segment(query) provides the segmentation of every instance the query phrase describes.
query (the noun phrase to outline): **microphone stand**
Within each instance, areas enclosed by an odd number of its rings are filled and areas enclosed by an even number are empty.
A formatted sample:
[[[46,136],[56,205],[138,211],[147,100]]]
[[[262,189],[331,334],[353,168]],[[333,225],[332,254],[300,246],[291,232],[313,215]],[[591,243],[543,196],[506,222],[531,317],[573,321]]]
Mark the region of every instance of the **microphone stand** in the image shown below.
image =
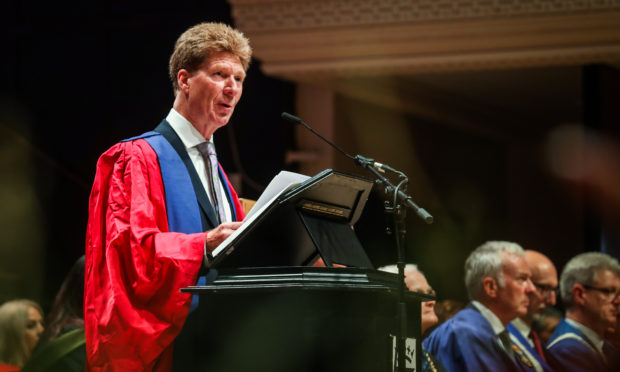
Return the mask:
[[[412,209],[416,212],[417,216],[430,225],[433,221],[433,217],[425,210],[414,203],[411,197],[404,192],[407,187],[408,179],[405,174],[386,165],[378,163],[371,159],[360,155],[352,156],[314,130],[299,118],[283,111],[281,117],[285,120],[296,124],[300,124],[344,155],[354,160],[354,162],[372,173],[376,178],[376,183],[384,185],[386,196],[392,194],[392,201],[386,200],[384,204],[385,213],[393,216],[397,254],[398,280],[398,295],[397,314],[398,334],[396,339],[397,351],[398,371],[402,372],[406,371],[405,351],[407,330],[407,317],[406,304],[404,300],[405,289],[404,272],[405,265],[404,244],[406,232],[406,210],[403,205]],[[397,186],[393,185],[391,181],[379,173],[387,170],[397,174],[401,180]],[[416,353],[419,357],[421,349]]]
[[[417,214],[428,223],[432,223],[432,217],[424,210],[413,203],[410,197],[405,194],[401,189],[406,189],[408,178],[401,172],[395,171],[398,173],[401,180],[399,184],[395,186],[375,168],[373,160],[357,155],[354,160],[358,164],[373,174],[376,178],[378,184],[382,184],[385,188],[385,192],[388,197],[384,204],[385,213],[392,216],[394,223],[394,229],[397,254],[398,282],[398,292],[397,315],[396,315],[398,330],[396,337],[396,358],[398,367],[398,371],[402,372],[406,371],[406,354],[407,322],[407,308],[404,299],[405,290],[404,271],[405,267],[404,244],[406,233],[406,227],[405,223],[406,213],[406,208],[402,208],[402,204],[413,205]],[[389,200],[390,193],[393,197]]]

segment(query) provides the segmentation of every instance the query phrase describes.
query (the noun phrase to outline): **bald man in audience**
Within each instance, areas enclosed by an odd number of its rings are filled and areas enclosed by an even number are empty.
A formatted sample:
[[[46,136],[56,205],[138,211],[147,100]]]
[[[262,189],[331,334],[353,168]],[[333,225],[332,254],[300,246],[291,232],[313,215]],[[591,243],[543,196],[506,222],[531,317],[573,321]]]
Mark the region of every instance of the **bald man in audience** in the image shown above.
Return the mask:
[[[507,328],[510,333],[514,343],[518,345],[528,356],[532,361],[533,367],[537,372],[548,371],[552,370],[547,363],[542,343],[538,334],[532,330],[532,325],[535,319],[543,314],[547,308],[556,304],[556,291],[558,287],[557,271],[554,265],[548,257],[536,251],[530,250],[525,250],[525,258],[532,275],[531,279],[536,291],[531,292],[528,296],[530,300],[527,313],[523,316],[517,318],[507,325]]]
[[[523,351],[512,343],[506,325],[515,318],[526,314],[529,303],[528,295],[535,290],[531,280],[531,272],[525,260],[524,250],[517,243],[502,241],[490,241],[478,247],[470,254],[465,263],[465,285],[471,301],[468,305],[433,331],[423,342],[424,347],[442,362],[448,371],[532,371],[532,362],[524,355]]]
[[[561,320],[551,337],[547,345],[547,354],[549,363],[556,371],[619,371],[618,360],[619,352],[611,343],[605,340],[605,334],[609,328],[616,326],[620,303],[620,265],[616,259],[606,254],[597,252],[589,252],[577,255],[568,262],[562,272],[560,279],[560,293],[562,301],[566,308],[565,318]]]

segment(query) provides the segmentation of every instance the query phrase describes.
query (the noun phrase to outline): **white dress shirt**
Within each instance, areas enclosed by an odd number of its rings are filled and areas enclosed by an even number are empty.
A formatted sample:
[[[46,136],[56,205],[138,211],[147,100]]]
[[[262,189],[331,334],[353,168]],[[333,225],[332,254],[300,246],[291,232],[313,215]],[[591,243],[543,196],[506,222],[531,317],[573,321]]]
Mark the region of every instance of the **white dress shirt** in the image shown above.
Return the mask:
[[[473,300],[472,304],[490,324],[496,336],[498,337],[497,340],[500,346],[504,349],[506,348],[499,338],[499,334],[507,330],[501,321],[493,312],[480,302]],[[507,350],[507,352],[511,352]]]
[[[535,348],[534,342],[531,338],[530,336],[531,326],[527,325],[527,323],[520,318],[515,318],[511,323],[528,342],[532,348]]]
[[[185,118],[174,109],[172,108],[166,118],[169,124],[179,137],[185,147],[191,161],[194,166],[206,193],[212,205],[214,200],[211,200],[210,183],[207,177],[207,166],[203,157],[196,146],[203,142],[207,141],[197,129]],[[229,222],[233,220],[233,215],[226,195],[226,202],[219,208],[223,208],[225,215],[225,222]],[[219,176],[216,182],[223,196],[227,194]],[[213,142],[213,136],[208,141]]]

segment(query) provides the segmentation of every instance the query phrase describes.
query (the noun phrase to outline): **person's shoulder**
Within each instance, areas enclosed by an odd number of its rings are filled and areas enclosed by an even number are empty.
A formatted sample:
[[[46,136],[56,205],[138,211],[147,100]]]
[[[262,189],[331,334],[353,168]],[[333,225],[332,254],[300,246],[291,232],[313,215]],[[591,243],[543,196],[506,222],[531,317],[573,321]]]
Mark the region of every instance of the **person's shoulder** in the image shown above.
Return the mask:
[[[489,322],[484,318],[480,312],[472,308],[466,308],[461,310],[453,316],[450,320],[452,320],[451,326],[460,329],[474,331],[478,330]]]
[[[470,339],[479,335],[484,328],[481,322],[485,320],[480,313],[472,309],[466,308],[458,312],[453,316],[435,329],[428,338],[448,338],[456,335],[459,341]]]
[[[548,350],[557,345],[577,345],[585,342],[582,335],[580,331],[568,323],[564,317],[558,324],[555,329],[550,338],[546,346]]]
[[[554,370],[561,371],[567,370],[574,371],[604,371],[605,367],[600,356],[597,351],[584,340],[576,334],[571,332],[566,332],[547,346],[546,354],[549,364]]]
[[[568,367],[572,364],[581,364],[585,367],[597,362],[598,358],[598,352],[588,342],[579,331],[566,322],[563,319],[551,336],[546,346],[547,354],[551,357],[551,361],[556,367],[560,365],[564,367]]]
[[[100,160],[107,163],[128,160],[135,156],[139,157],[146,156],[154,156],[155,154],[150,144],[146,141],[146,137],[139,136],[118,142],[112,146],[101,155]]]

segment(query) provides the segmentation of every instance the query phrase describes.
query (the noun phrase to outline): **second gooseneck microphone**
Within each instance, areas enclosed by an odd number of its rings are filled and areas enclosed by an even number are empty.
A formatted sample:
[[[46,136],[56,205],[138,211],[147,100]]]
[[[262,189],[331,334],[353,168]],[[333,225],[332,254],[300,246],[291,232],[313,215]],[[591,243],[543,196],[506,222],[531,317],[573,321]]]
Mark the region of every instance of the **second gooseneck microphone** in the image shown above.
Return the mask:
[[[286,112],[282,112],[281,118],[289,122],[296,124],[300,124],[309,130],[314,134],[330,145],[338,151],[351,159],[355,159],[354,157],[347,153],[339,147],[324,137],[313,129],[299,118]]]
[[[281,118],[289,122],[296,124],[300,124],[317,136],[327,143],[342,154],[358,163],[368,163],[377,169],[383,172],[387,170],[392,172],[399,173],[399,172],[387,165],[377,162],[372,159],[361,156],[362,155],[353,156],[343,150],[338,146],[329,140],[324,137],[300,119],[300,118],[286,112],[282,112]]]

